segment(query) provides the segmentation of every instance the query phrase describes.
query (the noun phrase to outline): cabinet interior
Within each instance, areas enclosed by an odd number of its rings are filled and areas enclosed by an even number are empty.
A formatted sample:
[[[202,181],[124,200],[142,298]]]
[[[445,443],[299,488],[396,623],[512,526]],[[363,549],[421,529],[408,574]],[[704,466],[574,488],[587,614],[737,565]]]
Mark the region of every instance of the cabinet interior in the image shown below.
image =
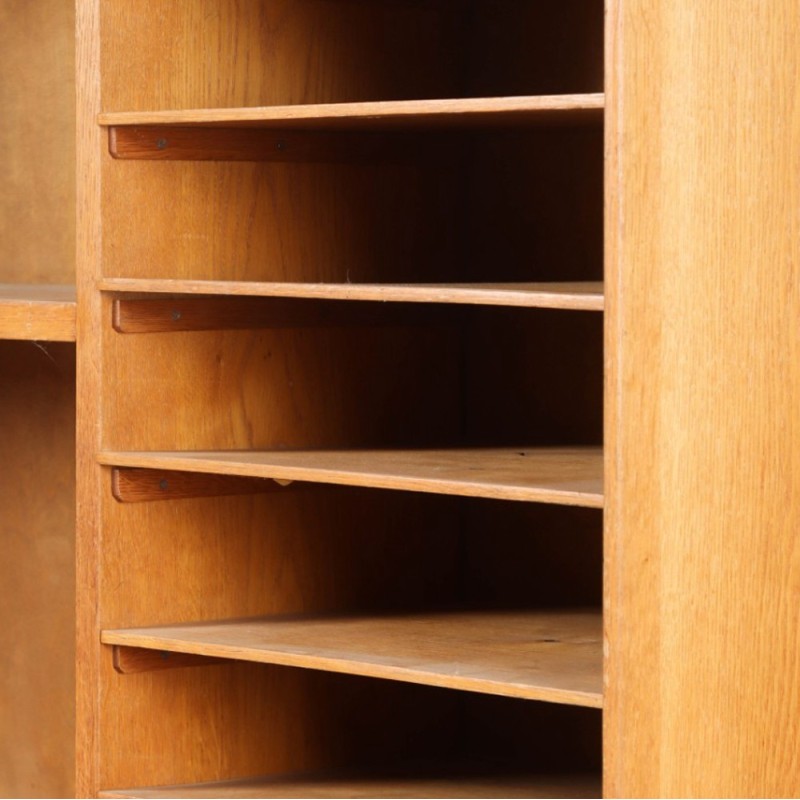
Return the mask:
[[[158,280],[361,285],[600,282],[603,275],[603,129],[601,115],[432,124],[421,120],[392,130],[316,125],[310,158],[286,157],[279,146],[259,157],[155,160],[98,155],[102,172],[100,278],[101,449],[105,452],[587,447],[602,446],[602,313],[457,304],[264,298],[263,310],[241,297],[215,317],[226,292],[203,299]],[[598,509],[298,482],[261,492],[125,502],[114,495],[114,465],[102,460],[102,537],[98,560],[98,626],[102,631],[280,615],[377,617],[453,609],[600,609],[602,593],[602,512]],[[166,4],[113,0],[100,4],[102,113],[601,92],[603,87],[603,4],[507,2],[290,0]],[[111,796],[125,788],[353,771],[388,776],[456,764],[454,772],[597,774],[600,767],[600,710],[375,678],[228,660],[121,674],[105,644],[99,674],[104,698],[98,709],[99,786]],[[117,303],[187,302],[209,323],[180,331],[120,332]],[[289,145],[306,132],[299,123],[287,131]]]

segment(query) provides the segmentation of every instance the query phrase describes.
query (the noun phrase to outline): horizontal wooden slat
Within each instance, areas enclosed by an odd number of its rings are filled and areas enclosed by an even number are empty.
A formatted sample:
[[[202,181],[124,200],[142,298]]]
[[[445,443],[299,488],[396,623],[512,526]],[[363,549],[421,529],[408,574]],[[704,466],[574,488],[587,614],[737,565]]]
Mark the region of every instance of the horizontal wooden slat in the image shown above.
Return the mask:
[[[107,644],[321,670],[429,685],[490,694],[597,708],[602,707],[602,623],[599,611],[565,611],[463,612],[365,617],[316,617],[262,618],[163,627],[103,631],[101,641]]]
[[[221,295],[252,297],[275,297],[335,300],[482,305],[603,311],[603,282],[429,284],[383,284],[252,282],[230,281],[107,279],[99,282],[99,288],[104,291],[125,293],[157,293],[179,295]]]
[[[448,318],[434,312],[430,307],[395,304],[389,307],[374,303],[354,304],[336,300],[321,302],[303,298],[251,296],[235,296],[173,297],[169,299],[115,299],[112,305],[112,325],[119,333],[142,333],[265,328],[302,328],[436,324],[447,324]]]
[[[387,771],[382,774],[343,774],[301,775],[255,778],[244,780],[188,785],[155,787],[101,792],[99,797],[108,798],[252,798],[597,798],[601,796],[600,777],[590,774],[560,775],[480,774],[473,768],[467,767],[462,770],[425,771],[422,776],[415,777],[407,770]]]
[[[425,128],[441,126],[474,126],[518,124],[525,121],[538,122],[551,118],[602,117],[604,94],[589,94],[365,102],[285,106],[103,113],[98,116],[99,124],[106,126],[181,126],[254,127],[303,130],[361,130],[395,128]]]
[[[261,478],[252,478],[223,475],[215,475],[185,472],[119,468],[112,470],[112,494],[118,501],[127,503],[194,498],[200,497],[251,494],[287,490],[280,483]]]
[[[74,286],[54,285],[0,284],[0,339],[74,342],[76,337],[76,295]]]
[[[442,494],[593,507],[603,507],[603,461],[601,448],[496,449],[302,451],[225,451],[101,452],[98,457],[100,463],[112,466],[233,475],[435,493]]]

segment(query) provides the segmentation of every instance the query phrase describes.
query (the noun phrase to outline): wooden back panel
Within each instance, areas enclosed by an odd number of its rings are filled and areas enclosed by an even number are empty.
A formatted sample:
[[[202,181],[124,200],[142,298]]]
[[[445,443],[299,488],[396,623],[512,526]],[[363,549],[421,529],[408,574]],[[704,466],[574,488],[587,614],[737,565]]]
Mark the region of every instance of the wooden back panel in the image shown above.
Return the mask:
[[[74,543],[75,349],[69,344],[38,345],[30,342],[0,342],[0,465],[0,527],[3,553],[0,563],[0,709],[0,794],[7,797],[72,797],[74,790]]]
[[[75,217],[74,82],[74,3],[66,0],[34,0],[24,3],[3,1],[0,6],[0,106],[3,110],[0,120],[0,186],[0,283],[72,283],[74,279]]]

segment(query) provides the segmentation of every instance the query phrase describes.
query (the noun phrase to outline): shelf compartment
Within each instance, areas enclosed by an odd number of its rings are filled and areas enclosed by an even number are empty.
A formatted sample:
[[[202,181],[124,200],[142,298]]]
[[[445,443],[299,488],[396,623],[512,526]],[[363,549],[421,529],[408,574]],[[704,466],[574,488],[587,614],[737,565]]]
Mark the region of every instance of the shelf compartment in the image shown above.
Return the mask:
[[[603,504],[603,449],[594,447],[575,448],[406,450],[191,451],[139,452],[101,452],[98,457],[99,463],[110,466],[258,477],[282,481],[299,481],[477,497],[600,508]]]
[[[432,132],[450,130],[522,129],[527,126],[602,123],[604,102],[602,94],[561,96],[377,102],[155,112],[148,113],[132,112],[99,115],[100,124],[108,126],[109,153],[117,159],[278,161],[283,162],[343,162],[369,160],[441,160],[453,154],[454,144],[450,138],[432,137]]]
[[[100,792],[101,798],[280,798],[587,798],[601,798],[601,778],[592,774],[544,775],[487,774],[477,775],[468,766],[465,771],[455,770],[449,773],[442,770],[418,776],[411,775],[408,770],[389,774],[337,773],[269,777],[189,785],[165,786]]]
[[[76,338],[76,295],[74,287],[65,285],[0,284],[0,339],[46,341],[74,342]]]
[[[436,127],[484,127],[488,125],[519,125],[523,123],[536,123],[549,119],[601,119],[606,101],[602,93],[584,94],[363,102],[253,107],[101,113],[97,121],[111,130],[135,126],[217,127],[225,128],[244,127],[281,130],[353,130],[424,129]]]
[[[573,610],[538,612],[524,611],[458,612],[366,617],[302,617],[262,618],[162,627],[104,631],[100,638],[104,644],[329,671],[495,695],[594,708],[602,708],[602,620],[600,612]]]
[[[573,310],[602,311],[604,307],[603,282],[597,281],[510,283],[388,284],[309,283],[238,281],[133,279],[118,278],[100,281],[97,288],[106,292],[201,296],[212,295],[235,297],[261,297],[353,301],[371,301],[387,303],[418,303],[475,305]]]

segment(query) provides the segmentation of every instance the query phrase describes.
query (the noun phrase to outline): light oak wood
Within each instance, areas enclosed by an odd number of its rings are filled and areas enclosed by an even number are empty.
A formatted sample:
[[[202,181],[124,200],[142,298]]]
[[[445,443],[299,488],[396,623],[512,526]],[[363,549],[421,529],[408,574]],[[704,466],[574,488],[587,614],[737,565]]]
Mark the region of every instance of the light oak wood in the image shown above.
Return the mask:
[[[105,630],[100,641],[108,644],[315,669],[514,697],[598,708],[602,706],[601,618],[597,612],[516,612],[452,613],[364,618],[358,617],[258,619],[128,630]]]
[[[495,775],[477,773],[474,767],[468,767],[460,773],[455,769],[448,775],[439,770],[429,777],[417,777],[405,770],[384,774],[303,775],[244,780],[232,782],[158,787],[102,792],[100,798],[221,798],[455,798],[600,798],[600,779],[592,775]]]
[[[520,125],[552,117],[574,119],[584,115],[601,121],[605,98],[601,93],[589,94],[512,97],[494,97],[322,104],[258,107],[103,113],[97,118],[100,125],[112,127],[161,125],[230,127],[241,126],[284,129],[360,130],[394,128],[426,128],[448,126]]]
[[[75,282],[75,3],[62,0],[2,1],[0,5],[0,267],[0,341],[0,356],[0,693],[0,797],[72,797],[75,791],[74,700],[75,658],[74,632],[75,406],[75,346],[66,343],[75,341],[75,294],[63,285]]]
[[[0,561],[0,795],[7,797],[69,797],[74,792],[74,641],[75,397],[75,347],[67,343],[0,342],[0,540],[3,546]]]
[[[75,290],[73,286],[67,286],[40,284],[0,284],[0,339],[75,342],[76,310]]]
[[[100,281],[98,287],[102,291],[121,293],[147,293],[199,295],[255,296],[338,300],[478,305],[599,311],[603,309],[603,283],[597,281],[553,283],[399,284],[284,283],[248,281],[149,280],[117,278]]]
[[[109,158],[107,133],[95,123],[102,112],[230,108],[428,98],[590,93],[602,91],[602,5],[573,0],[552,4],[476,2],[236,2],[162,4],[154,14],[151,0],[88,0],[79,4],[79,332],[79,473],[79,792],[92,796],[113,787],[181,784],[332,769],[429,756],[433,761],[494,757],[525,771],[571,772],[599,768],[599,711],[244,662],[120,675],[99,639],[101,629],[279,614],[373,614],[452,605],[481,561],[476,537],[503,539],[483,580],[506,585],[516,535],[542,539],[542,550],[529,549],[531,588],[513,574],[519,608],[566,572],[548,565],[573,560],[598,568],[599,512],[580,508],[579,536],[533,512],[549,506],[481,500],[342,487],[161,502],[117,503],[109,490],[109,470],[95,461],[97,452],[232,449],[442,447],[468,441],[490,445],[599,443],[599,317],[474,308],[456,330],[207,331],[120,336],[111,327],[112,298],[97,290],[99,282],[115,278],[357,284],[598,281],[602,270],[601,111],[587,112],[588,123],[442,131],[452,150],[444,159],[436,146],[400,158],[302,162],[127,161]],[[471,503],[496,504],[494,513],[475,514]],[[416,144],[430,132],[395,131]],[[596,604],[596,577],[586,594]]]
[[[0,283],[51,284],[69,284],[75,281],[75,128],[74,29],[75,3],[59,0],[35,0],[25,3],[4,0],[0,5],[0,98],[0,151],[3,155],[0,168]]]
[[[281,451],[120,452],[104,451],[97,456],[100,463],[108,466],[176,470],[267,478],[284,481],[304,481],[464,496],[594,507],[603,507],[602,451],[598,448],[542,449],[485,449],[450,450],[316,451]]]
[[[799,527],[800,339],[797,335],[800,189],[800,119],[797,108],[800,55],[800,6],[791,0],[732,4],[719,0],[621,0],[611,4],[609,19],[607,281],[607,501],[606,516],[607,702],[605,711],[606,795],[616,797],[793,797],[800,791],[798,736],[800,716],[800,568]]]

